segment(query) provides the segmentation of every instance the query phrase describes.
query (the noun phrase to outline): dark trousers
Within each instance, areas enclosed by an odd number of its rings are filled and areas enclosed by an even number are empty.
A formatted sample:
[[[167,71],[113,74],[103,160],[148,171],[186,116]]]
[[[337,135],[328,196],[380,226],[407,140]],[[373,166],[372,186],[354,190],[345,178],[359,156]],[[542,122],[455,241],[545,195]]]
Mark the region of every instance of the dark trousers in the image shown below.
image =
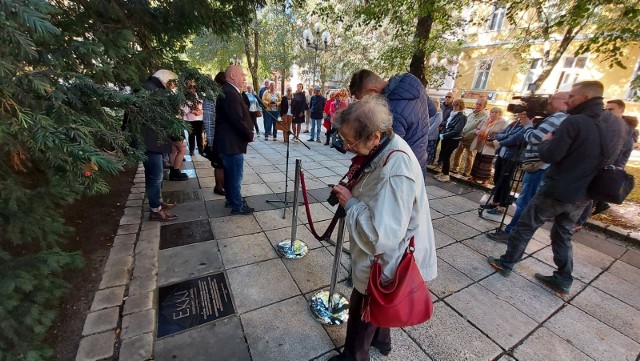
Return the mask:
[[[460,143],[460,139],[443,139],[442,141],[440,153],[440,158],[442,161],[442,174],[447,175],[449,174],[451,156]]]
[[[361,320],[361,314],[364,295],[354,288],[350,297],[349,319],[347,325],[347,331],[343,354],[344,360],[355,361],[366,361],[370,360],[369,351],[371,345],[375,344],[377,348],[388,349],[391,347],[390,328],[380,328],[372,325]]]
[[[536,230],[546,222],[552,220],[553,224],[550,235],[554,262],[558,269],[554,272],[554,276],[562,286],[570,287],[573,280],[571,273],[573,268],[571,239],[573,226],[583,210],[588,201],[583,201],[572,203],[564,203],[536,194],[522,214],[517,225],[510,234],[506,253],[500,258],[501,262],[506,268],[511,269],[521,260],[528,244]]]
[[[511,182],[517,163],[514,161],[497,156],[495,164],[494,178],[495,190],[493,199],[494,203],[498,203],[501,207],[505,207],[510,204]]]
[[[257,121],[257,112],[249,112],[250,116],[250,118],[254,126],[256,133],[256,135],[259,134],[259,129]]]
[[[189,150],[190,154],[194,152],[195,146],[197,144],[198,153],[202,153],[203,149],[203,136],[202,138],[203,130],[203,121],[199,121],[193,121],[189,122],[191,125],[191,130],[188,136]]]

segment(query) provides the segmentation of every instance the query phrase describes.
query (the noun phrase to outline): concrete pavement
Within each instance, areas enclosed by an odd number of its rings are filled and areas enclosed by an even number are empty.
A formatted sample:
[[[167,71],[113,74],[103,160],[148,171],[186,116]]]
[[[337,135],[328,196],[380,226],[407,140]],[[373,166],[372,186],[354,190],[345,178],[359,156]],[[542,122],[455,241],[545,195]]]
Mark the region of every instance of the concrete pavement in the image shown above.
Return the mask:
[[[144,195],[144,175],[140,167],[100,286],[89,314],[76,360],[97,360],[114,357],[120,360],[326,360],[337,352],[344,343],[345,326],[332,327],[319,325],[309,314],[307,299],[317,291],[328,287],[335,248],[330,243],[317,241],[311,234],[303,206],[298,217],[297,237],[307,243],[311,252],[300,260],[281,259],[275,251],[275,244],[290,237],[292,212],[288,208],[284,221],[282,205],[266,203],[284,192],[285,166],[285,143],[259,140],[251,144],[245,159],[243,194],[256,212],[248,216],[230,216],[223,197],[213,194],[213,170],[207,161],[197,156],[186,163],[188,182],[164,182],[164,196],[180,203],[171,211],[180,217],[174,224],[148,222],[148,209]],[[428,284],[435,298],[435,316],[424,325],[392,330],[393,350],[387,358],[372,349],[372,360],[637,360],[640,352],[640,251],[598,232],[579,232],[574,240],[575,283],[569,295],[561,298],[534,280],[534,272],[550,273],[554,268],[548,230],[540,229],[527,249],[527,255],[508,279],[500,276],[487,264],[486,255],[502,255],[507,245],[489,240],[484,234],[496,228],[497,222],[479,217],[476,210],[483,192],[462,184],[437,182],[427,176],[427,188],[438,250],[438,277]],[[323,232],[336,209],[326,203],[330,183],[335,183],[346,173],[350,157],[319,143],[306,143],[312,150],[292,141],[289,171],[289,189],[293,188],[294,160],[300,158],[309,190],[312,216],[319,232]],[[176,327],[157,326],[159,319],[193,316],[197,311],[218,319],[198,325],[196,317]],[[343,254],[338,291],[350,295],[344,280],[347,274],[348,254]],[[170,315],[159,313],[159,305],[173,302]],[[199,285],[182,289],[185,280],[198,280]],[[204,302],[201,295],[210,292],[217,301]],[[192,303],[180,302],[187,294],[191,292]],[[220,275],[216,282],[211,275]]]

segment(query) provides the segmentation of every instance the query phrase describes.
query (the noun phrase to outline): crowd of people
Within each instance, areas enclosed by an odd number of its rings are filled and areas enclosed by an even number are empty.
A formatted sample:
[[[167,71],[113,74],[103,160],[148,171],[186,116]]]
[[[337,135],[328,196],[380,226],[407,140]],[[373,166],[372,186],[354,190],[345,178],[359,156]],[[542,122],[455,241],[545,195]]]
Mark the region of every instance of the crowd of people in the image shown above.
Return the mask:
[[[570,92],[553,93],[546,105],[546,118],[538,122],[530,110],[517,113],[509,123],[498,106],[486,111],[487,99],[478,99],[468,115],[463,100],[448,92],[443,101],[430,98],[419,79],[408,73],[385,79],[365,68],[353,74],[348,88],[330,92],[325,99],[319,86],[305,92],[303,84],[297,84],[295,93],[289,87],[282,96],[268,79],[257,94],[247,83],[241,66],[231,65],[215,79],[221,85],[223,97],[200,104],[185,104],[184,120],[190,122],[189,150],[207,154],[214,168],[221,171],[220,182],[213,190],[223,194],[232,215],[249,215],[255,211],[243,200],[241,186],[247,144],[259,139],[258,119],[262,117],[264,125],[263,139],[277,141],[279,129],[285,142],[299,139],[302,133],[309,133],[309,142],[321,142],[321,127],[325,128],[325,143],[354,154],[347,174],[332,190],[344,214],[349,233],[353,282],[344,350],[330,361],[368,360],[371,345],[386,355],[391,351],[390,328],[370,324],[364,316],[373,258],[382,265],[382,283],[387,283],[400,276],[398,266],[407,253],[411,252],[420,275],[426,282],[436,277],[437,263],[434,235],[425,183],[427,164],[439,165],[441,171],[434,177],[441,182],[450,182],[450,172],[456,172],[474,182],[485,183],[493,176],[495,188],[492,199],[484,206],[491,212],[501,213],[511,200],[511,178],[518,167],[526,170],[514,217],[505,230],[487,234],[490,238],[507,242],[506,252],[501,257],[488,257],[488,264],[506,278],[520,260],[534,232],[547,221],[553,221],[551,243],[557,270],[551,275],[534,275],[540,282],[558,293],[567,293],[572,285],[572,267],[571,238],[582,214],[592,210],[586,187],[606,161],[602,149],[617,155],[614,166],[624,166],[637,139],[637,119],[621,117],[616,108],[625,108],[617,99],[604,104],[602,84],[596,81],[576,82]],[[145,127],[146,159],[144,163],[151,221],[171,221],[177,218],[164,211],[172,206],[160,198],[163,154],[171,154],[171,171],[179,181],[179,154],[187,154],[183,140],[161,138]],[[171,72],[159,71],[147,80],[144,87],[151,91],[169,86],[168,81],[177,77]],[[206,146],[197,140],[206,134]],[[599,123],[606,131],[599,133]]]

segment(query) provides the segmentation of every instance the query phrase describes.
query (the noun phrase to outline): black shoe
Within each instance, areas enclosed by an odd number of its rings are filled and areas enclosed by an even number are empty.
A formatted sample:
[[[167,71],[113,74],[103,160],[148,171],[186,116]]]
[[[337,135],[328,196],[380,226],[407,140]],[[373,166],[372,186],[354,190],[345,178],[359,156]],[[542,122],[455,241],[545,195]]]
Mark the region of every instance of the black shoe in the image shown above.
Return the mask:
[[[342,355],[344,354],[338,354],[340,355],[336,355],[330,358],[328,361],[347,361],[347,359]]]
[[[222,188],[218,188],[214,187],[213,192],[216,194],[224,196],[225,194],[225,190]]]
[[[599,201],[595,203],[595,206],[593,212],[592,211],[591,215],[596,215],[601,213],[609,209],[610,207],[610,205],[608,203]]]
[[[568,294],[570,290],[570,286],[565,286],[561,285],[557,279],[553,276],[545,276],[539,273],[535,273],[535,278],[539,280],[540,282],[554,291],[561,294]]]
[[[327,141],[323,144],[325,145],[329,145],[329,141]]]
[[[184,181],[188,180],[188,175],[176,169],[172,169],[170,170],[169,179],[171,181]]]
[[[491,266],[493,268],[500,274],[505,277],[511,276],[510,275],[512,271],[508,268],[504,267],[500,259],[497,259],[493,257],[489,256],[487,259],[488,262]]]
[[[194,152],[192,151],[190,151],[189,154],[192,158],[194,156]]]
[[[391,346],[388,345],[375,342],[372,342],[371,346],[377,349],[383,356],[387,356],[390,354],[391,350]]]
[[[487,234],[487,237],[495,241],[499,241],[503,242],[508,240],[510,234],[504,231],[498,230],[497,231],[490,233]]]
[[[252,214],[255,210],[255,209],[251,207],[245,206],[239,210],[233,210],[231,211],[231,215],[248,215]]]
[[[481,207],[479,208],[484,209],[493,209],[497,207],[497,205],[491,204],[484,204],[479,206]]]

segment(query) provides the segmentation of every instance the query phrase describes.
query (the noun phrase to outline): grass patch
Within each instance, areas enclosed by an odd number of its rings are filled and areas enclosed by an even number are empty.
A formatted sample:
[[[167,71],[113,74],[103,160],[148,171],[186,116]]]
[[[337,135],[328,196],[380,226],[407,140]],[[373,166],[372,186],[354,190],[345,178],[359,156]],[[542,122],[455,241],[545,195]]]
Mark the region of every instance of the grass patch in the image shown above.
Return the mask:
[[[628,173],[634,176],[635,180],[635,186],[634,188],[625,201],[631,201],[636,203],[640,203],[640,186],[637,184],[640,183],[640,165],[630,165],[628,164],[625,169]]]

